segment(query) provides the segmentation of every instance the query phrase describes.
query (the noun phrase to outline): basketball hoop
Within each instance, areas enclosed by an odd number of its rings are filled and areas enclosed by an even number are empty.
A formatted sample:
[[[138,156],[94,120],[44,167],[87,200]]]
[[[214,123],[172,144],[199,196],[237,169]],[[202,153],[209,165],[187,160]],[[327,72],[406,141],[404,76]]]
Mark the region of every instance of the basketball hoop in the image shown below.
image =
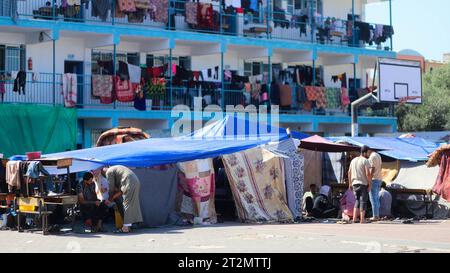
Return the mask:
[[[403,105],[407,103],[409,102],[407,101],[414,100],[422,97],[414,96],[407,96],[405,97],[401,97],[398,99],[398,103],[399,105]]]

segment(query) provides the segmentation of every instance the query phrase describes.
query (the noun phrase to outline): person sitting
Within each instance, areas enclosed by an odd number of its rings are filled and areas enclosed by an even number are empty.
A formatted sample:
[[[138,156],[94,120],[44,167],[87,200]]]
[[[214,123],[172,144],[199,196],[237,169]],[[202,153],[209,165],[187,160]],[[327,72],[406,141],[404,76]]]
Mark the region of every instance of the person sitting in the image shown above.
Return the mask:
[[[313,204],[312,214],[314,218],[328,218],[335,217],[337,212],[335,208],[334,209],[330,201],[330,196],[331,190],[330,186],[325,185],[320,188],[319,194],[314,200],[314,206]]]
[[[392,196],[390,192],[386,190],[386,183],[384,182],[382,182],[381,187],[381,189],[379,193],[380,203],[380,217],[384,218],[388,218],[392,217],[391,209],[392,203]]]
[[[311,184],[310,187],[310,191],[305,192],[303,196],[303,202],[302,207],[304,212],[306,212],[306,215],[309,216],[312,214],[312,210],[314,205],[314,200],[316,196],[316,186],[315,184]]]
[[[351,221],[353,217],[353,213],[356,200],[355,196],[352,190],[348,189],[347,190],[341,198],[340,201],[342,220],[346,222],[350,222]]]
[[[77,185],[77,189],[78,201],[80,205],[81,214],[86,225],[91,227],[91,232],[96,232],[103,231],[102,224],[104,218],[106,217],[108,209],[104,202],[101,202],[97,197],[95,189],[95,184],[93,180],[94,176],[91,172],[88,172],[83,175],[83,180]]]

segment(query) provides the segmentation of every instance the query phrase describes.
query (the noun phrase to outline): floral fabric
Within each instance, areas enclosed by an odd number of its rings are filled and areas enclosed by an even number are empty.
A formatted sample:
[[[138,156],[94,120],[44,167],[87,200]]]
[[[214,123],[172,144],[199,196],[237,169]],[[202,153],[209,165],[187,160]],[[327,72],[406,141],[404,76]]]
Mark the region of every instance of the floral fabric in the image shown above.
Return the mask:
[[[261,148],[255,148],[246,151],[223,156],[223,161],[234,199],[239,218],[245,222],[293,222],[293,216],[287,205],[284,172],[284,161],[271,152]]]
[[[92,75],[92,92],[93,96],[98,97],[112,97],[113,81],[113,77],[110,75]]]

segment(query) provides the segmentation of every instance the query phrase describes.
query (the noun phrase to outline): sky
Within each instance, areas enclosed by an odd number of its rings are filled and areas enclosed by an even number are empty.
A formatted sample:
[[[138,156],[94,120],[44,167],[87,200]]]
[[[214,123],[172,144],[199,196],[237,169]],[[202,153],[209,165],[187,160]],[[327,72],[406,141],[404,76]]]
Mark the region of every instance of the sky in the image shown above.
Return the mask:
[[[405,49],[412,49],[417,51],[423,55],[426,59],[437,60],[442,60],[443,53],[450,53],[450,0],[392,0],[394,33],[393,40],[393,46],[395,51],[399,51]],[[366,7],[366,21],[372,23],[389,24],[389,3],[382,3],[368,4]]]

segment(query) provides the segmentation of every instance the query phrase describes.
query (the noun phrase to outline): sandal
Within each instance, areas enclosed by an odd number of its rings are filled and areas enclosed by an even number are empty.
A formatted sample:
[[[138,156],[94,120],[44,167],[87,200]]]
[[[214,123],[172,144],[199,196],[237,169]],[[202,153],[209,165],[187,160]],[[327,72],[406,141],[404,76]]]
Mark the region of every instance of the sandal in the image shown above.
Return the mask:
[[[114,233],[130,233],[130,231],[126,232],[125,231],[121,229],[118,229],[113,232]]]

